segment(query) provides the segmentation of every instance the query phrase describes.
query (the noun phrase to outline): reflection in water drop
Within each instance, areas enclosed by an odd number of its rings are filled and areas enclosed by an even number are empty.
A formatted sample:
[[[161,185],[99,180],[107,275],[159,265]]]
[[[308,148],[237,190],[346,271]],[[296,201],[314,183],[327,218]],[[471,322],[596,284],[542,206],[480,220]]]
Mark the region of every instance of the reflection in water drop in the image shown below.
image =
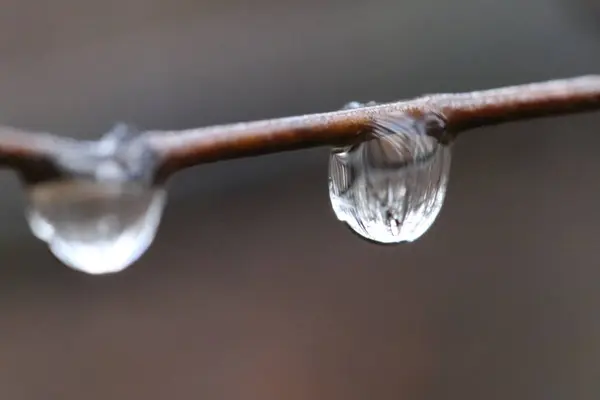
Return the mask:
[[[337,217],[362,237],[378,243],[394,243],[414,241],[424,234],[433,223],[441,209],[447,187],[451,155],[449,147],[441,144],[434,138],[426,134],[424,122],[405,116],[384,118],[376,122],[371,133],[372,139],[353,146],[332,151],[329,164],[329,188],[331,204]]]
[[[159,225],[167,194],[163,188],[149,188],[140,184],[119,182],[105,183],[90,181],[69,180],[42,183],[29,187],[27,193],[29,201],[28,222],[34,235],[47,243],[53,254],[64,263],[72,268],[92,274],[114,273],[122,270],[134,262],[148,249],[154,238]]]

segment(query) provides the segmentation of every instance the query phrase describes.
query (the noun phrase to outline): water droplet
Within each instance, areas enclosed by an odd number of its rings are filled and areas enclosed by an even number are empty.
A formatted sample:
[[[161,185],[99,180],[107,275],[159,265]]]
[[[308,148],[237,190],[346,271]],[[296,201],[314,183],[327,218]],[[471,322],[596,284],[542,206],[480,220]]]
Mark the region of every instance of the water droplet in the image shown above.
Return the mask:
[[[451,155],[449,146],[440,144],[435,138],[426,134],[426,121],[405,116],[384,117],[375,122],[369,135],[371,139],[350,147],[333,150],[330,156],[329,169],[329,188],[331,204],[338,219],[344,222],[355,232],[366,239],[380,243],[394,243],[414,241],[424,234],[434,222],[441,209],[447,187]]]
[[[133,182],[100,182],[88,180],[67,180],[40,183],[27,188],[29,204],[27,216],[30,227],[34,235],[47,243],[53,254],[65,264],[75,269],[92,274],[102,274],[118,272],[135,262],[148,248],[153,240],[159,225],[166,198],[166,192],[163,188],[149,187]]]

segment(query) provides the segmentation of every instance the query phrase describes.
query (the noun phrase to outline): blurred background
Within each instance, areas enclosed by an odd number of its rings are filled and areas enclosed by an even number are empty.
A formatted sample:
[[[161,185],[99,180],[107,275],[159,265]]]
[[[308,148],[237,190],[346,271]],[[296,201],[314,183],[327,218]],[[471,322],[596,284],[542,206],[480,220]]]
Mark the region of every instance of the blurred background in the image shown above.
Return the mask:
[[[597,239],[600,233],[599,113],[500,126],[466,133],[455,145],[449,190],[439,219],[424,237],[410,245],[383,248],[360,240],[337,221],[330,207],[327,188],[327,148],[208,165],[185,171],[170,182],[170,202],[154,246],[135,266],[115,276],[91,277],[64,267],[29,232],[23,216],[23,194],[13,172],[1,171],[2,205],[0,212],[0,399],[314,399],[528,399],[597,399],[600,394],[600,267]],[[595,0],[465,1],[319,0],[292,1],[90,0],[2,0],[0,16],[0,120],[3,124],[95,139],[121,120],[145,129],[176,129],[337,109],[349,101],[391,101],[435,92],[471,90],[600,72],[600,10]]]

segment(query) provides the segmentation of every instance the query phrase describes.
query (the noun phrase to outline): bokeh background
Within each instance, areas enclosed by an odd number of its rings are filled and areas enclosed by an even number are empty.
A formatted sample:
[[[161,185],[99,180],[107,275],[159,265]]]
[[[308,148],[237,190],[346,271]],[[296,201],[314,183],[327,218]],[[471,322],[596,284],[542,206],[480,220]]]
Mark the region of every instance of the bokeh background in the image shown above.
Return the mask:
[[[170,182],[170,200],[156,243],[138,263],[121,274],[105,277],[86,276],[62,266],[30,235],[22,213],[24,197],[12,172],[1,171],[0,246],[0,398],[13,400],[62,399],[313,399],[463,399],[597,399],[600,394],[600,254],[600,189],[600,113],[498,126],[471,132],[456,142],[447,201],[437,222],[417,243],[385,248],[361,241],[336,221],[329,205],[327,186],[327,148],[212,164],[185,171]],[[390,101],[434,92],[468,90],[600,72],[600,11],[595,0],[460,0],[285,1],[91,0],[1,0],[0,5],[0,121],[4,124],[89,138],[97,137],[121,120],[145,129],[175,129],[338,109],[348,101]]]

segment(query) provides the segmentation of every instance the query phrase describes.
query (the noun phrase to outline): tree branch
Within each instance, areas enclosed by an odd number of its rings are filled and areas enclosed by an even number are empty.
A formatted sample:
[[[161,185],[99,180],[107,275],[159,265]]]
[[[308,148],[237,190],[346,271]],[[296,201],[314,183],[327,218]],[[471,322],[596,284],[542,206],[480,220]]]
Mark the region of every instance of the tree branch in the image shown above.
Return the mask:
[[[429,95],[411,100],[325,113],[225,125],[180,131],[147,131],[138,136],[135,142],[150,149],[156,156],[156,174],[161,180],[180,169],[203,163],[312,147],[348,144],[364,139],[364,134],[378,116],[394,113],[405,113],[416,118],[426,118],[430,123],[430,134],[445,142],[449,141],[461,132],[475,128],[506,122],[600,110],[600,74],[573,78],[466,93]],[[73,140],[42,133],[23,132],[12,128],[0,128],[0,164],[17,169],[30,179],[41,179],[41,174],[50,175],[47,170],[52,168],[54,158],[58,156],[68,141],[73,145]]]

